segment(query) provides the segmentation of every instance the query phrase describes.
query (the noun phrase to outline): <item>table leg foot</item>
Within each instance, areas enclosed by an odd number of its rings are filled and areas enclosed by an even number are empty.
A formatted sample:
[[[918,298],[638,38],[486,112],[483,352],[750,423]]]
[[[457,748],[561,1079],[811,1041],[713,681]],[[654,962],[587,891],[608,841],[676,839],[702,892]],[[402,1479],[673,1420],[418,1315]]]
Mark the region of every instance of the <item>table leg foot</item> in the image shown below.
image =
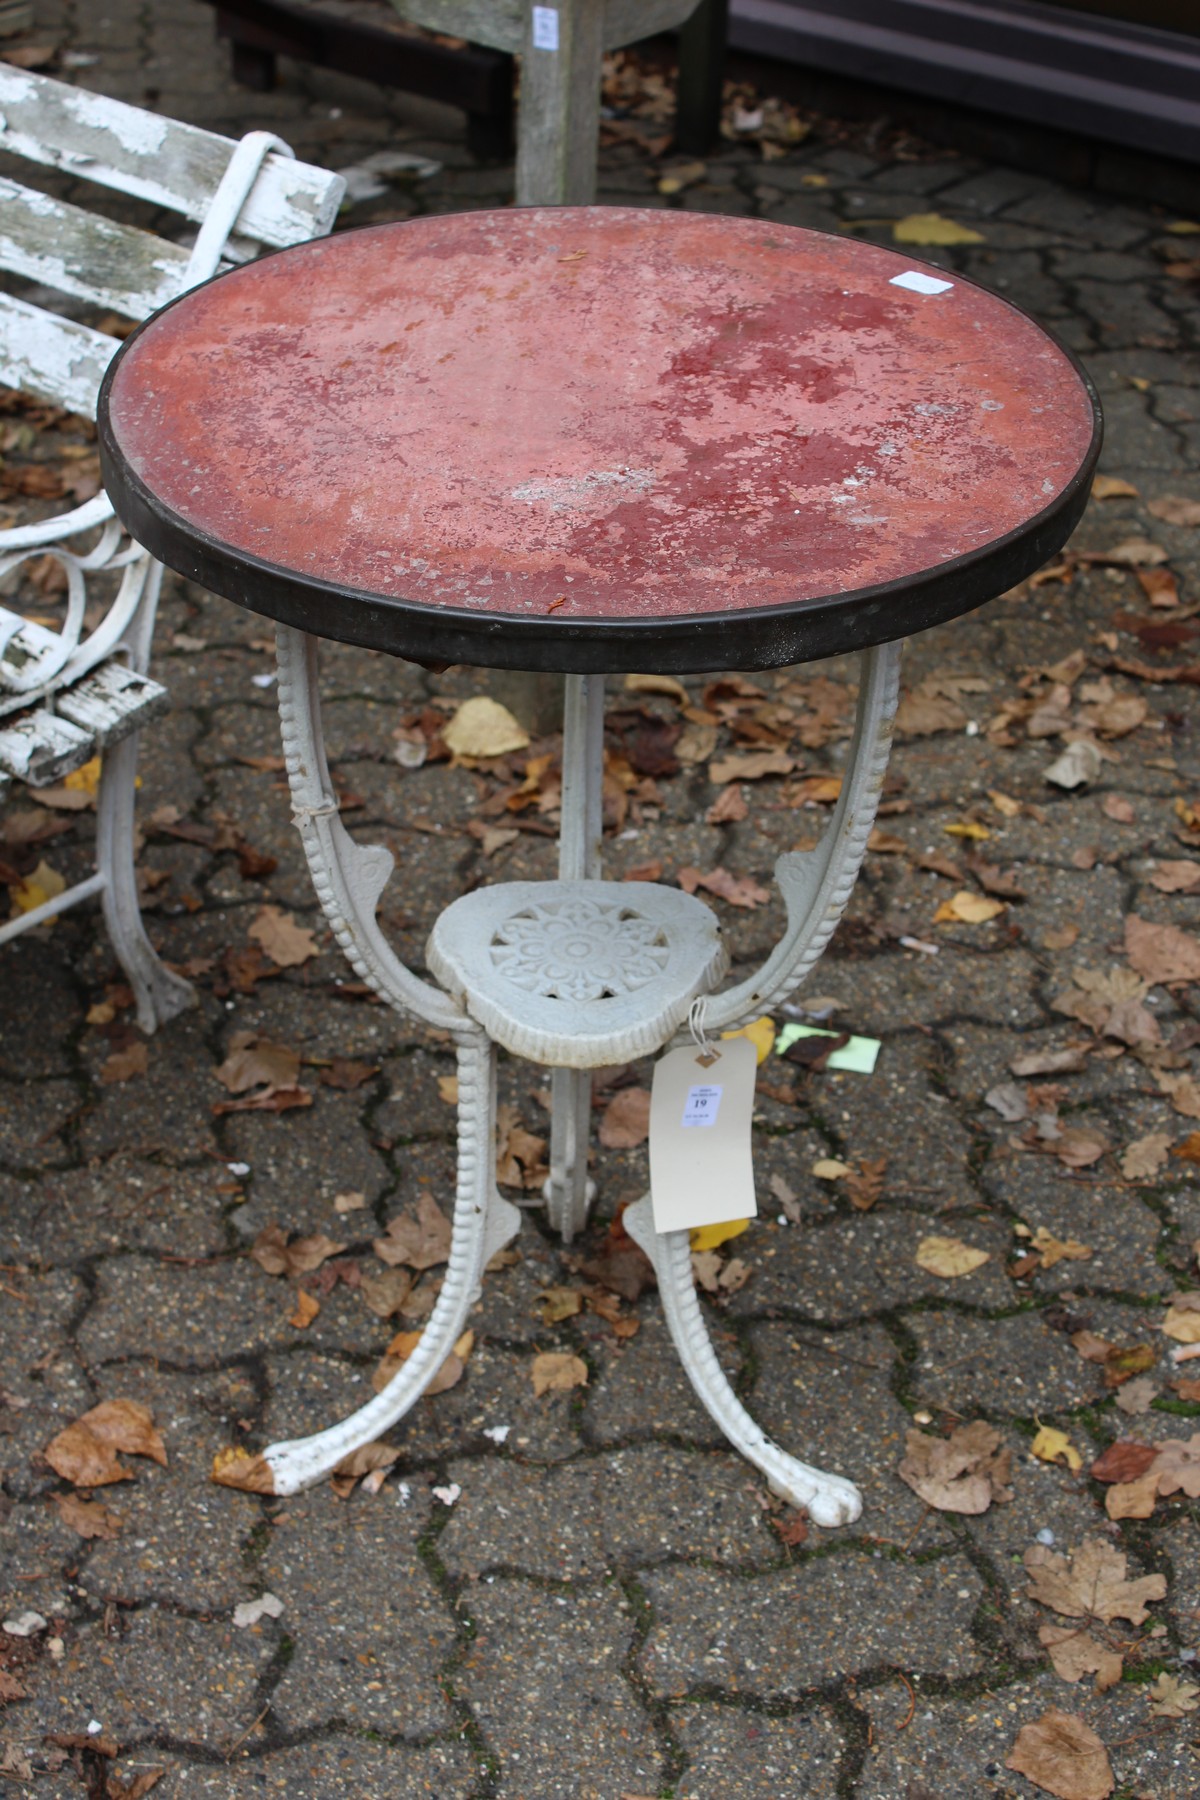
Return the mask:
[[[622,1214],[624,1227],[654,1265],[668,1327],[677,1352],[699,1400],[736,1449],[763,1472],[773,1492],[807,1510],[814,1522],[822,1526],[841,1526],[858,1518],[862,1509],[861,1495],[851,1482],[802,1463],[784,1452],[756,1425],[734,1393],[714,1353],[694,1287],[687,1231],[656,1233],[648,1194]]]
[[[495,1051],[483,1037],[458,1048],[458,1181],[449,1260],[441,1291],[414,1353],[375,1398],[339,1424],[313,1436],[270,1445],[257,1460],[262,1481],[257,1490],[286,1496],[309,1486],[331,1473],[345,1456],[378,1438],[413,1406],[442,1365],[463,1330],[469,1310],[479,1296],[486,1262],[519,1232],[521,1221],[520,1211],[496,1192],[494,1177]]]

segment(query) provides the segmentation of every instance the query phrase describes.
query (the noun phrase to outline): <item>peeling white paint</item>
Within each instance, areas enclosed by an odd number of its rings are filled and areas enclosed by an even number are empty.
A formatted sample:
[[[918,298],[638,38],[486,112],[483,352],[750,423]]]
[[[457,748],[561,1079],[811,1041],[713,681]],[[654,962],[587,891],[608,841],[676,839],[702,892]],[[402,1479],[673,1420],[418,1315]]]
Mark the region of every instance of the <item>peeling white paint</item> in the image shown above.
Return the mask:
[[[165,118],[80,89],[74,89],[62,99],[63,110],[86,128],[108,131],[129,152],[136,155],[151,155],[160,150],[167,136],[169,121]]]

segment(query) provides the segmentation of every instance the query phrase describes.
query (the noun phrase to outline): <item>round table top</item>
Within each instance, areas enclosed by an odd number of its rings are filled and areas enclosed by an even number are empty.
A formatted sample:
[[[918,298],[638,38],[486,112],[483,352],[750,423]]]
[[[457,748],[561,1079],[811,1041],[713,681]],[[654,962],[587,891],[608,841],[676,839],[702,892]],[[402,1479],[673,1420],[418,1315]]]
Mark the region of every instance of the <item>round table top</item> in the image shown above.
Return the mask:
[[[857,240],[731,217],[598,207],[522,209],[431,217],[337,235],[249,264],[183,296],[130,337],[106,377],[100,412],[104,480],[125,523],[162,560],[249,607],[309,631],[421,659],[583,671],[773,666],[896,638],[968,610],[1029,574],[1061,545],[1082,512],[1101,437],[1097,399],[1073,358],[1017,307],[968,281]]]

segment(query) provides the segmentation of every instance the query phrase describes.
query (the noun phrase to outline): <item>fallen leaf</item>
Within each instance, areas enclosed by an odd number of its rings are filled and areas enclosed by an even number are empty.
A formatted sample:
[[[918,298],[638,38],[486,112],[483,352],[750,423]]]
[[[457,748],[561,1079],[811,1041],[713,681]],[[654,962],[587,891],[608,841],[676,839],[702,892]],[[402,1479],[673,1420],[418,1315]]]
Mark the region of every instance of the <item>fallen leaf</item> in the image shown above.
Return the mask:
[[[66,885],[64,877],[42,859],[30,874],[9,889],[12,918],[23,916],[62,894]],[[51,918],[49,925],[55,921]]]
[[[1182,1718],[1200,1708],[1200,1686],[1176,1676],[1161,1672],[1147,1690],[1151,1713],[1154,1717],[1171,1718]]]
[[[1200,980],[1200,939],[1169,924],[1153,924],[1134,913],[1125,918],[1125,950],[1132,967],[1150,983],[1162,985]]]
[[[697,888],[702,888],[732,905],[749,910],[769,902],[771,893],[748,877],[738,877],[719,866],[706,876],[693,866],[686,866],[678,871],[677,880],[686,893],[694,893]]]
[[[1151,568],[1140,568],[1135,571],[1136,578],[1152,607],[1163,609],[1172,609],[1178,606],[1180,597],[1176,578],[1172,571],[1163,567]]]
[[[333,1201],[334,1211],[341,1216],[354,1211],[366,1209],[366,1197],[362,1191],[354,1190],[335,1194]]]
[[[1101,501],[1114,498],[1125,497],[1138,498],[1138,490],[1130,483],[1124,479],[1104,474],[1097,474],[1093,479],[1091,491],[1093,498]]]
[[[1164,1576],[1159,1573],[1127,1580],[1127,1556],[1099,1538],[1087,1538],[1076,1551],[1061,1554],[1037,1543],[1024,1553],[1023,1562],[1030,1577],[1029,1596],[1065,1617],[1091,1617],[1107,1624],[1120,1617],[1135,1626],[1144,1623],[1150,1602],[1164,1598],[1168,1587]]]
[[[1081,1048],[1075,1046],[1063,1049],[1029,1052],[1015,1056],[1009,1062],[1009,1069],[1016,1076],[1024,1078],[1057,1074],[1079,1072],[1086,1068],[1086,1054]]]
[[[122,1516],[99,1501],[85,1501],[76,1493],[51,1495],[64,1523],[85,1539],[111,1540],[118,1536],[122,1528]]]
[[[296,1329],[306,1329],[318,1315],[321,1309],[319,1301],[305,1289],[297,1289],[294,1309],[288,1318],[288,1323]]]
[[[1158,1354],[1152,1345],[1136,1345],[1127,1347],[1110,1346],[1103,1359],[1106,1387],[1117,1388],[1136,1376],[1155,1366],[1158,1360]]]
[[[1074,1473],[1082,1468],[1082,1458],[1079,1453],[1071,1444],[1066,1434],[1058,1429],[1042,1426],[1036,1434],[1030,1446],[1031,1454],[1039,1460],[1048,1463],[1064,1462]]]
[[[156,1767],[143,1770],[126,1781],[115,1772],[110,1772],[105,1780],[104,1800],[142,1800],[165,1775],[165,1767]]]
[[[1088,739],[1081,738],[1070,743],[1060,756],[1043,771],[1044,779],[1067,790],[1072,790],[1095,780],[1103,768],[1103,759],[1097,746]]]
[[[282,1275],[289,1278],[314,1270],[330,1257],[341,1253],[346,1247],[321,1233],[295,1237],[289,1243],[289,1236],[278,1223],[271,1222],[259,1231],[250,1250],[252,1258],[270,1275]]]
[[[508,709],[486,696],[475,696],[463,702],[442,731],[442,739],[455,757],[487,759],[512,753],[528,746],[530,740],[528,734]]]
[[[1045,1624],[1039,1628],[1039,1639],[1048,1652],[1056,1674],[1066,1681],[1075,1682],[1088,1674],[1096,1674],[1095,1691],[1103,1692],[1120,1680],[1123,1673],[1123,1659],[1120,1653],[1102,1644],[1086,1630],[1059,1625]]]
[[[749,807],[739,784],[731,783],[725,787],[705,815],[705,822],[710,825],[736,823],[745,819],[749,813]],[[631,877],[627,873],[626,880]],[[661,874],[661,864],[658,871]]]
[[[857,1168],[851,1169],[845,1178],[846,1192],[853,1206],[860,1211],[870,1210],[882,1196],[887,1162],[887,1157],[871,1159],[859,1157],[857,1161]]]
[[[796,759],[782,751],[754,751],[746,754],[733,753],[710,763],[708,771],[709,780],[715,785],[756,781],[768,776],[791,774],[796,768]]]
[[[628,1087],[617,1091],[603,1114],[597,1133],[600,1143],[609,1149],[626,1149],[638,1146],[645,1142],[649,1133],[650,1107],[650,1092],[642,1087]]]
[[[722,1244],[740,1235],[749,1228],[749,1219],[738,1220],[715,1223],[690,1229],[689,1238],[690,1247],[693,1252],[701,1252],[716,1249]]]
[[[363,1273],[359,1282],[359,1290],[368,1309],[377,1317],[386,1320],[403,1310],[413,1288],[413,1278],[406,1267],[387,1267],[378,1273]]]
[[[542,1289],[539,1295],[536,1311],[544,1325],[550,1326],[580,1313],[583,1306],[583,1295],[579,1289],[561,1286]]]
[[[119,1462],[117,1452],[143,1456],[165,1467],[168,1459],[160,1433],[155,1429],[151,1412],[135,1401],[118,1400],[101,1402],[55,1436],[44,1451],[45,1458],[59,1475],[76,1486],[91,1488],[133,1478],[132,1472]]]
[[[298,925],[291,914],[274,905],[263,905],[248,932],[249,937],[257,942],[268,957],[277,967],[284,968],[299,966],[319,954],[313,931]]]
[[[722,1033],[722,1038],[746,1038],[755,1045],[757,1066],[761,1066],[770,1055],[775,1043],[776,1029],[774,1022],[769,1015],[763,1015],[740,1028]]]
[[[1188,1440],[1167,1439],[1159,1443],[1152,1471],[1158,1478],[1158,1492],[1167,1497],[1180,1491],[1192,1498],[1200,1498],[1200,1433],[1196,1433]]]
[[[963,730],[967,723],[967,714],[955,699],[944,694],[924,691],[919,686],[914,692],[907,694],[901,699],[895,715],[895,729],[905,736],[922,736]]]
[[[379,1065],[342,1057],[334,1057],[328,1065],[320,1070],[319,1078],[322,1084],[340,1091],[354,1091],[379,1072]]]
[[[1123,796],[1111,793],[1103,797],[1102,810],[1107,817],[1120,824],[1130,825],[1134,823],[1136,815],[1130,802]]]
[[[1193,1131],[1171,1149],[1170,1154],[1178,1159],[1196,1163],[1200,1163],[1200,1132]]]
[[[1148,1473],[1128,1483],[1117,1483],[1110,1486],[1105,1498],[1105,1510],[1110,1519],[1117,1521],[1127,1518],[1145,1519],[1150,1517],[1154,1511],[1158,1494],[1158,1475],[1152,1468]]]
[[[1113,1443],[1093,1462],[1088,1472],[1091,1477],[1106,1484],[1127,1483],[1137,1480],[1146,1473],[1156,1459],[1159,1447],[1123,1439]]]
[[[987,241],[983,234],[934,212],[910,214],[894,221],[892,228],[893,240],[898,243],[926,246],[977,244]]]
[[[1003,902],[974,893],[969,890],[961,890],[951,898],[942,902],[934,915],[934,923],[961,923],[976,924],[989,921],[1006,911]]]
[[[681,164],[676,164],[664,173],[658,181],[657,185],[659,194],[670,196],[678,193],[704,179],[708,172],[706,163],[702,161],[692,161]]]
[[[1039,1719],[1022,1727],[1005,1766],[1023,1775],[1060,1800],[1105,1800],[1113,1792],[1114,1782],[1108,1756],[1101,1740],[1082,1718],[1050,1707]]]
[[[990,1260],[990,1253],[970,1246],[957,1238],[928,1235],[919,1242],[915,1259],[919,1267],[944,1279],[954,1279],[972,1272]]]
[[[897,1473],[926,1504],[938,1510],[965,1515],[981,1515],[993,1502],[1008,1503],[1013,1497],[1009,1484],[1011,1473],[1011,1450],[1005,1445],[999,1433],[987,1422],[977,1421],[956,1428],[949,1439],[937,1438],[911,1428],[906,1435],[906,1453]]]
[[[1165,1165],[1171,1144],[1170,1135],[1163,1133],[1151,1133],[1132,1142],[1122,1154],[1120,1164],[1123,1176],[1130,1181],[1148,1179],[1158,1174]]]
[[[1200,892],[1200,864],[1186,859],[1160,861],[1156,863],[1149,877],[1151,884],[1160,891],[1168,893],[1181,892]]]
[[[1161,1327],[1163,1333],[1181,1344],[1192,1344],[1200,1342],[1200,1313],[1186,1305],[1174,1304],[1170,1305]]]
[[[1091,552],[1085,551],[1075,552],[1081,562],[1093,564],[1126,567],[1151,566],[1169,561],[1169,553],[1164,547],[1151,540],[1140,538],[1130,538],[1122,541],[1108,550]]]
[[[123,1048],[111,1053],[101,1067],[99,1080],[106,1085],[117,1084],[146,1073],[148,1066],[148,1045],[142,1040],[134,1040]]]
[[[251,1454],[238,1447],[226,1446],[214,1455],[209,1476],[214,1483],[239,1491],[264,1495],[273,1495],[275,1491],[273,1470],[261,1454]]]
[[[830,1181],[839,1179],[851,1173],[852,1166],[838,1159],[830,1158],[822,1158],[812,1165],[811,1174],[818,1179]]]
[[[1030,1248],[1040,1256],[1042,1269],[1048,1269],[1065,1260],[1076,1261],[1091,1259],[1093,1252],[1090,1248],[1074,1240],[1061,1240],[1055,1237],[1045,1227],[1039,1227],[1035,1233]]]
[[[451,1241],[451,1225],[428,1190],[422,1189],[418,1198],[416,1219],[408,1214],[397,1215],[389,1221],[384,1234],[373,1241],[374,1253],[390,1267],[405,1263],[411,1268],[422,1271],[448,1261]]]
[[[588,1369],[582,1359],[569,1353],[547,1352],[535,1356],[531,1370],[531,1378],[535,1395],[539,1397],[547,1392],[568,1390],[588,1384]]]
[[[418,1330],[399,1332],[393,1337],[372,1377],[373,1390],[378,1393],[384,1389],[414,1353],[422,1341],[424,1333]],[[468,1330],[457,1340],[438,1371],[423,1389],[424,1396],[434,1396],[455,1386],[463,1375],[466,1362],[474,1343],[474,1333]]]
[[[528,1131],[521,1122],[514,1107],[505,1103],[497,1111],[496,1179],[504,1185],[524,1188],[528,1191],[540,1191],[549,1172],[545,1160],[547,1138]]]
[[[330,1483],[335,1493],[341,1499],[349,1498],[357,1482],[362,1480],[367,1487],[367,1478],[374,1476],[382,1477],[398,1460],[400,1453],[398,1449],[385,1443],[377,1441],[359,1447],[342,1458],[331,1472]],[[371,1491],[378,1491],[373,1485]]]
[[[1200,501],[1177,495],[1169,495],[1147,503],[1147,511],[1153,516],[1167,523],[1188,527],[1200,526]]]
[[[1156,1382],[1148,1377],[1139,1377],[1121,1386],[1115,1397],[1115,1405],[1128,1416],[1139,1416],[1149,1411],[1152,1402],[1158,1395],[1160,1391]]]
[[[297,1086],[300,1067],[300,1053],[250,1031],[238,1031],[232,1036],[228,1055],[215,1072],[216,1079],[232,1094],[242,1094],[263,1086],[273,1092]]]
[[[689,697],[686,690],[678,680],[668,675],[649,673],[629,673],[625,675],[624,686],[627,691],[637,693],[651,693],[664,695],[675,700],[681,705],[687,705]]]

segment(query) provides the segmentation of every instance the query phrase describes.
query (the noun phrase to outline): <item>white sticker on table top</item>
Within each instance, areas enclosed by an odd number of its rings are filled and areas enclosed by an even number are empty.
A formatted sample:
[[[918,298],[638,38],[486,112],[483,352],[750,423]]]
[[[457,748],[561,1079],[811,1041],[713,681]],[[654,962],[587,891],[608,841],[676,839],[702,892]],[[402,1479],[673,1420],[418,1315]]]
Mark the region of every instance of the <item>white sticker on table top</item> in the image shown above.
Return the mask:
[[[890,279],[889,285],[894,285],[924,295],[934,295],[948,291],[954,286],[953,282],[936,278],[918,270],[909,270]]]
[[[544,6],[534,5],[532,9],[532,42],[534,48],[546,51],[556,52],[559,47],[559,16],[557,8]]]
[[[710,1127],[716,1124],[723,1088],[718,1085],[700,1085],[690,1087],[684,1105],[682,1124],[684,1128]]]

